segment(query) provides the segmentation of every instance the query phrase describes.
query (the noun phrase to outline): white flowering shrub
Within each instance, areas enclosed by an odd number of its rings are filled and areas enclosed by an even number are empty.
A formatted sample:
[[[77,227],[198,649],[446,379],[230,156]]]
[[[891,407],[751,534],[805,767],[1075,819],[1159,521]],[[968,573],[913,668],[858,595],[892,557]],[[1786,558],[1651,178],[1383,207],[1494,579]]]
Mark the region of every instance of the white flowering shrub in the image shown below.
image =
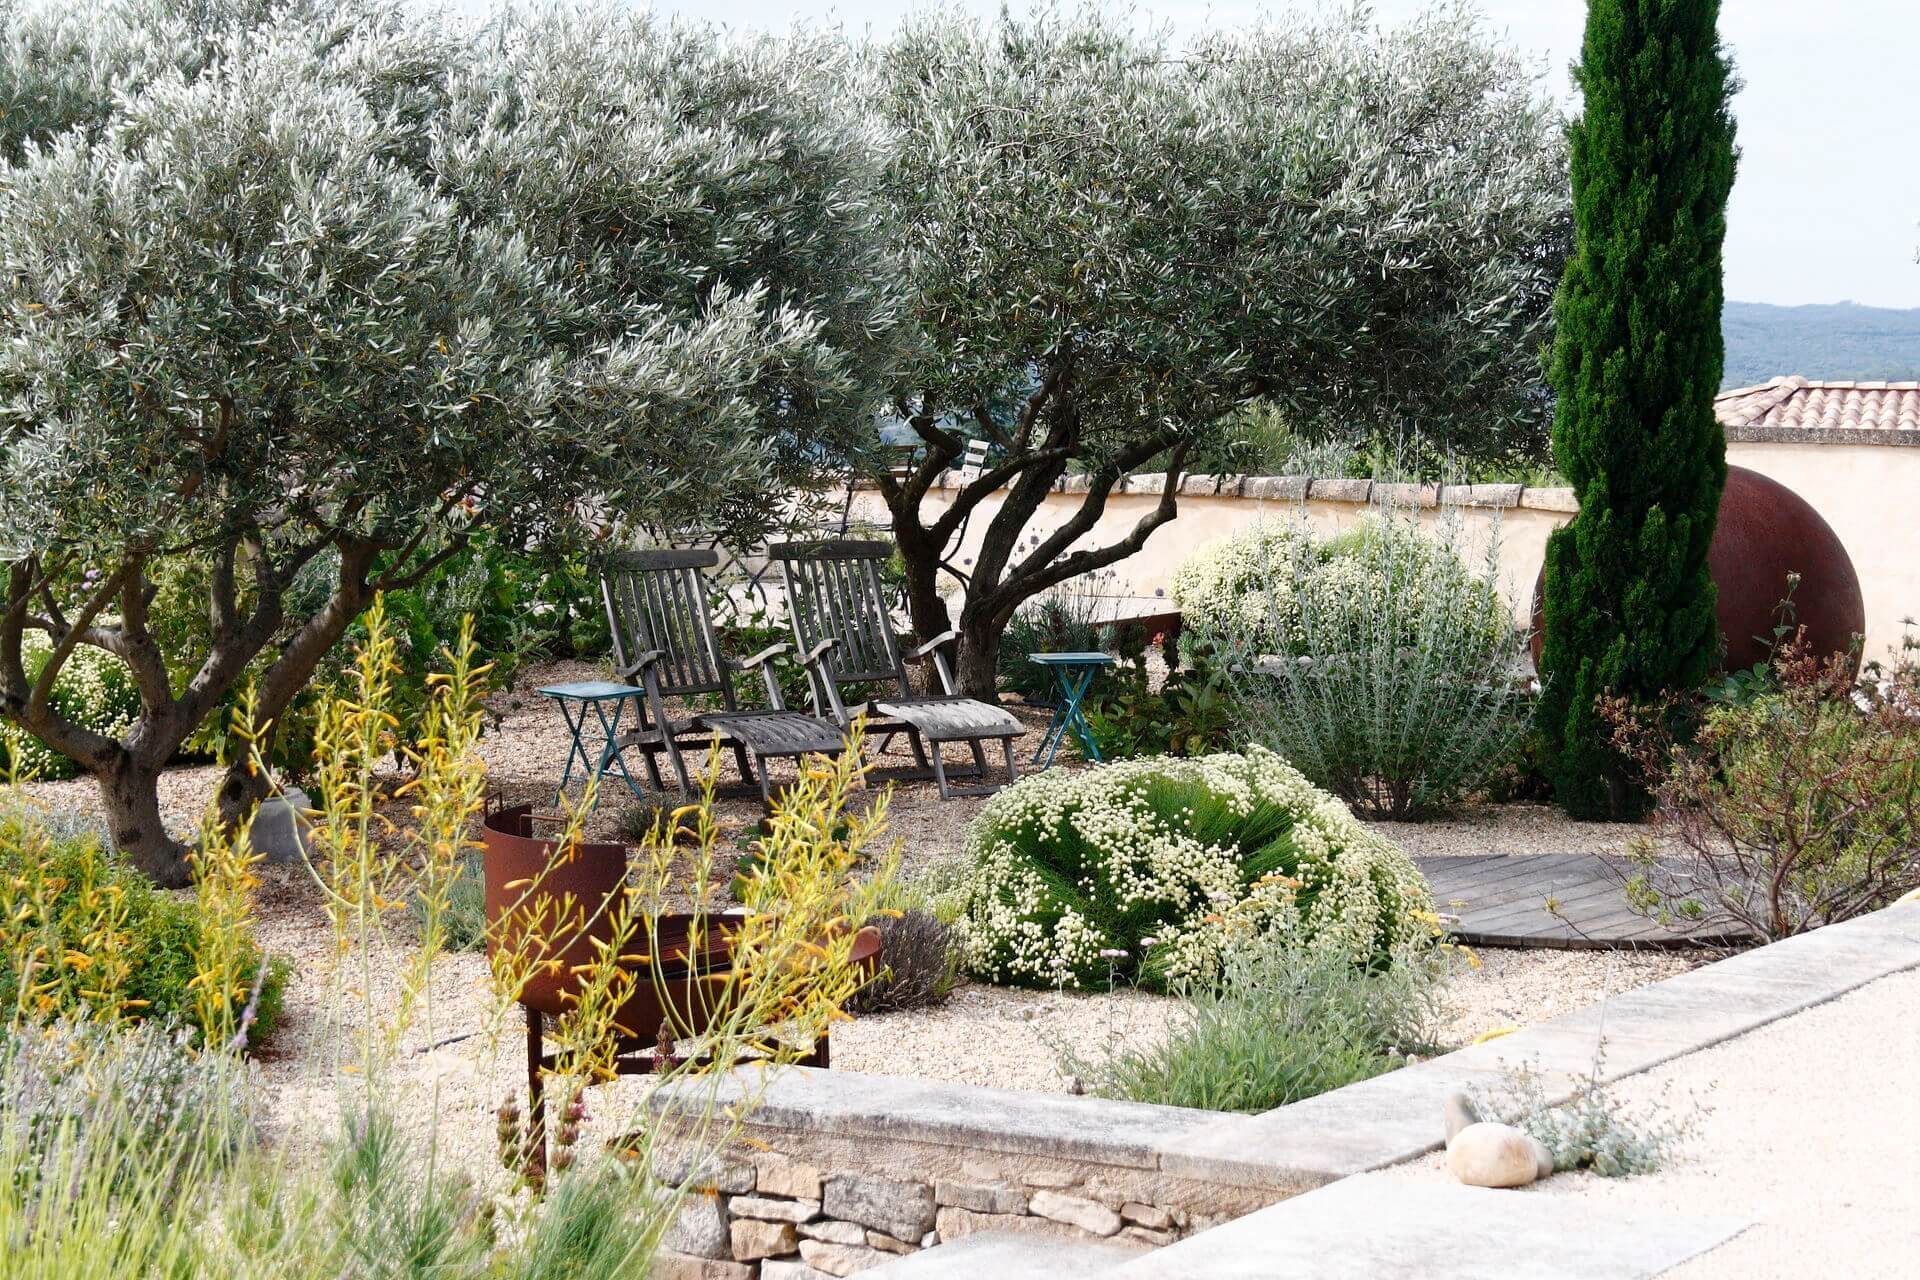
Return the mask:
[[[1402,621],[1385,640],[1400,646],[1419,638],[1414,621],[1431,599],[1446,603],[1449,622],[1478,641],[1491,640],[1512,630],[1511,616],[1495,583],[1475,574],[1447,538],[1422,531],[1417,522],[1387,510],[1366,515],[1353,529],[1333,537],[1319,538],[1302,520],[1260,520],[1195,552],[1175,573],[1171,589],[1189,632],[1205,638],[1231,634],[1247,650],[1269,656],[1304,656],[1331,651],[1346,652],[1375,641],[1376,616],[1368,612],[1368,601],[1389,595],[1400,597],[1407,607]]]
[[[1333,947],[1359,961],[1383,960],[1397,944],[1429,936],[1432,917],[1427,885],[1409,858],[1272,752],[1256,747],[1244,754],[1134,760],[1080,772],[1048,771],[1005,790],[988,803],[969,834],[975,874],[965,919],[966,962],[971,973],[990,982],[1084,988],[1118,980],[1158,988],[1204,984],[1217,978],[1228,953],[1256,942],[1311,943]]]
[[[1482,787],[1518,751],[1531,721],[1533,699],[1521,635],[1501,587],[1497,536],[1480,548],[1470,547],[1459,511],[1445,508],[1424,524],[1417,511],[1381,503],[1352,529],[1332,539],[1315,539],[1302,523],[1260,529],[1219,554],[1198,556],[1186,581],[1193,603],[1182,600],[1190,635],[1212,648],[1229,681],[1237,740],[1265,745],[1361,813],[1411,821],[1445,808]]]
[[[58,673],[49,701],[54,712],[71,724],[117,739],[126,733],[141,711],[139,693],[122,661],[105,651],[86,645],[77,646]],[[63,779],[78,773],[75,763],[14,721],[0,722],[0,762],[18,779]],[[22,667],[36,680],[51,653],[52,643],[43,632],[29,631],[22,635]]]

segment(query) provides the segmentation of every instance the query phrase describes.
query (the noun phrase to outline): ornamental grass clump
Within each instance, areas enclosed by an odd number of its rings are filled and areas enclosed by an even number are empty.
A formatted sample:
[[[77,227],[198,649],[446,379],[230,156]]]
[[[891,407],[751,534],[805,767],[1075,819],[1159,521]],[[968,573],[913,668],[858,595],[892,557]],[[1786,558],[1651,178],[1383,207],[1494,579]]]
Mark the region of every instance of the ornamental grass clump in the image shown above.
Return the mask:
[[[1093,1095],[1155,1104],[1250,1113],[1269,1110],[1392,1070],[1438,1047],[1444,983],[1455,947],[1418,942],[1398,945],[1387,963],[1361,966],[1339,950],[1279,941],[1258,942],[1229,952],[1217,980],[1192,988],[1168,1037],[1143,1045],[1117,1040],[1092,1057],[1069,1045],[1061,1055],[1062,1072],[1079,1079]]]
[[[1052,771],[1025,780],[990,800],[969,834],[976,876],[965,919],[967,967],[984,980],[1028,986],[1102,987],[1111,980],[1163,989],[1213,981],[1231,951],[1259,939],[1314,940],[1361,964],[1385,959],[1397,945],[1431,935],[1428,886],[1405,853],[1358,822],[1340,801],[1316,788],[1279,756],[1257,746],[1244,754],[1223,753],[1192,759],[1141,759],[1076,773]]]
[[[1354,528],[1333,538],[1317,538],[1304,523],[1261,527],[1197,556],[1184,571],[1183,604],[1196,635],[1213,645],[1231,682],[1239,736],[1278,751],[1310,778],[1367,814],[1409,821],[1446,807],[1484,785],[1518,750],[1528,729],[1534,699],[1526,681],[1522,639],[1499,584],[1497,538],[1472,557],[1458,511],[1445,510],[1427,527],[1412,510],[1380,503]]]

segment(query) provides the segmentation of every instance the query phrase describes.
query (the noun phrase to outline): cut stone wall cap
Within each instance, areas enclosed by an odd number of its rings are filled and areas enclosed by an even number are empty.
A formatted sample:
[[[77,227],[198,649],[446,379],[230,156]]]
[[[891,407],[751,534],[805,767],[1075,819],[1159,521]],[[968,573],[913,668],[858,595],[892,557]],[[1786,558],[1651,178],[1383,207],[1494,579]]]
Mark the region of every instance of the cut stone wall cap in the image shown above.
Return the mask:
[[[1432,508],[1439,505],[1438,485],[1409,483],[1376,483],[1372,487],[1370,501],[1401,508]],[[1318,482],[1316,482],[1316,496],[1318,496]]]
[[[1473,484],[1469,485],[1447,485],[1440,488],[1440,499],[1442,503],[1456,506],[1482,508],[1510,508],[1518,506],[1524,487],[1519,484]]]
[[[1309,486],[1309,498],[1318,501],[1341,502],[1364,504],[1370,500],[1374,482],[1367,479],[1337,478],[1315,478]]]
[[[1245,479],[1241,491],[1243,497],[1261,500],[1292,501],[1303,501],[1307,498],[1312,481],[1310,476],[1250,476]]]
[[[1148,494],[1160,494],[1164,491],[1166,479],[1164,473],[1134,475],[1127,478],[1125,491],[1129,493]]]
[[[1523,508],[1553,512],[1577,513],[1579,509],[1577,495],[1572,488],[1527,487],[1523,491],[1517,504]]]
[[[1218,493],[1220,488],[1220,477],[1211,474],[1194,473],[1181,476],[1178,492],[1183,495],[1208,496]]]

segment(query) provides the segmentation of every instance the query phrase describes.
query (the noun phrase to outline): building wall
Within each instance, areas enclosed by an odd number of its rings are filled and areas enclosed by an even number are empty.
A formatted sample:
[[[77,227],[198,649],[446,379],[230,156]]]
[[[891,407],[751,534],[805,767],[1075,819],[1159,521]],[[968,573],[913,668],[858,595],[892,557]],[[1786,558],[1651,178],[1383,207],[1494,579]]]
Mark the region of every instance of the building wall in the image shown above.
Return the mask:
[[[1866,600],[1868,655],[1875,656],[1900,643],[1903,617],[1920,614],[1920,447],[1735,441],[1729,443],[1728,462],[1763,473],[1799,493],[1831,524],[1853,562]],[[1169,590],[1173,573],[1197,548],[1256,520],[1304,517],[1318,530],[1331,532],[1353,525],[1375,499],[1372,482],[1285,477],[1193,476],[1183,481],[1178,518],[1154,531],[1141,552],[1115,566],[1103,590],[1130,603],[1129,612],[1150,613]],[[1452,487],[1446,496],[1462,513],[1469,545],[1476,556],[1492,545],[1518,618],[1525,621],[1548,536],[1576,510],[1569,489],[1524,489],[1516,484]],[[1123,535],[1158,505],[1160,476],[1139,476],[1110,497],[1098,525],[1079,545],[1102,545]],[[1030,528],[1043,537],[1079,508],[1085,493],[1069,491],[1051,493]],[[1001,500],[996,496],[981,504],[970,519],[956,562],[965,569]],[[1389,486],[1393,500],[1420,505],[1425,519],[1439,515],[1436,490],[1431,486]],[[866,489],[855,495],[853,517],[884,523],[887,512],[877,493]],[[929,496],[929,508],[944,509],[952,490],[936,489]]]

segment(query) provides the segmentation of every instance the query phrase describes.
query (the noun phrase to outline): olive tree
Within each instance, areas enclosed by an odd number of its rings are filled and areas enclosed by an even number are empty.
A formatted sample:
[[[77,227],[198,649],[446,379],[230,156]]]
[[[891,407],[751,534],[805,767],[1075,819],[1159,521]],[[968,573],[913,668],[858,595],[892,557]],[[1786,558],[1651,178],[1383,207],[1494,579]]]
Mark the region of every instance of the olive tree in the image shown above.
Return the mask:
[[[889,308],[869,269],[871,141],[811,88],[834,46],[735,40],[608,11],[501,17],[472,37],[434,16],[352,1],[255,15],[186,5],[168,23],[68,21],[63,110],[24,115],[0,168],[0,555],[7,577],[0,626],[0,711],[96,777],[116,845],[163,884],[185,879],[184,849],[162,827],[157,773],[242,679],[257,680],[259,716],[277,717],[376,592],[418,580],[484,527],[514,544],[590,537],[617,514],[661,528],[714,528],[743,541],[766,535],[779,513],[767,496],[808,480],[824,458],[853,447]],[[124,661],[140,692],[141,714],[118,739],[65,719],[49,699],[60,670],[81,645]],[[150,615],[158,574],[187,555],[208,563],[206,650],[185,664],[156,645]],[[229,818],[259,795],[259,782],[236,765],[220,792]],[[24,637],[39,631],[52,648],[38,671],[23,659]],[[46,61],[2,71],[11,86],[50,74]],[[8,53],[28,57],[48,41],[13,39]]]
[[[913,20],[877,57],[877,98],[890,141],[886,187],[910,336],[891,404],[924,448],[904,476],[875,469],[906,567],[912,623],[926,637],[953,626],[940,581],[941,558],[971,511],[1001,495],[976,554],[958,621],[960,682],[970,695],[992,693],[999,635],[1021,603],[1065,579],[1121,561],[1177,513],[1177,486],[1191,451],[1211,440],[1235,408],[1260,399],[1306,430],[1361,431],[1397,424],[1462,457],[1541,456],[1547,415],[1539,356],[1570,229],[1560,126],[1523,61],[1453,9],[1383,34],[1360,12],[1201,38],[1185,49],[1093,13],[977,22],[948,13]],[[1161,500],[1122,537],[1090,538],[1120,478],[1149,464],[1165,474]],[[984,473],[930,506],[934,481],[961,456],[971,436],[997,447]],[[1030,529],[1044,499],[1070,469],[1088,477],[1077,507],[1051,531]]]

